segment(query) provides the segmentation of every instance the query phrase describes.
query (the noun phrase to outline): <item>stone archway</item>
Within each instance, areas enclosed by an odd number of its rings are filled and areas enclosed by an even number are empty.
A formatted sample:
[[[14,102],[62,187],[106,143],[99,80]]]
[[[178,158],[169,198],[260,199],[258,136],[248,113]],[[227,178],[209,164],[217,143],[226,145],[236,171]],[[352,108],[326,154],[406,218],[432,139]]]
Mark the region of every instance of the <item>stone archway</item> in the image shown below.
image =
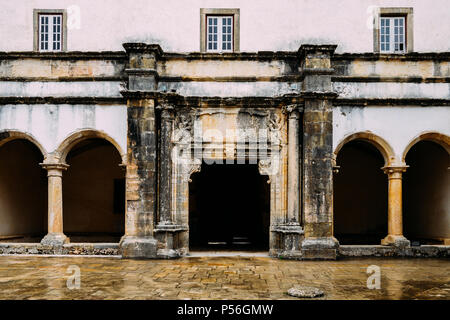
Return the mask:
[[[117,243],[124,233],[125,213],[125,171],[121,166],[122,159],[115,146],[105,139],[93,138],[88,138],[73,144],[65,159],[68,168],[63,175],[63,190],[64,232],[74,243],[85,242],[94,242]]]
[[[374,146],[365,140],[353,139],[342,146],[335,161],[340,170],[334,177],[334,234],[341,245],[354,244],[360,245],[367,244],[378,244],[387,232],[387,203],[388,187],[385,174],[381,170],[385,161],[381,152]]]
[[[346,136],[337,146],[334,151],[333,156],[335,161],[339,152],[345,144],[351,141],[356,140],[365,141],[376,147],[383,157],[385,166],[389,166],[395,162],[395,154],[392,148],[389,143],[379,136],[368,131],[363,132],[357,132]]]
[[[45,171],[40,166],[46,156],[46,150],[31,135],[17,131],[2,131],[0,137],[0,241],[5,242],[39,242],[46,233],[47,215],[47,179]]]
[[[62,141],[56,150],[49,154],[42,165],[48,172],[48,188],[49,192],[48,205],[48,233],[40,243],[47,245],[61,245],[70,241],[63,231],[63,210],[64,206],[63,197],[63,175],[71,166],[67,164],[68,156],[76,147],[85,144],[84,149],[89,149],[88,145],[90,141],[95,140],[106,141],[111,148],[112,151],[118,153],[118,158],[115,170],[120,171],[119,165],[125,164],[125,156],[118,143],[108,135],[103,132],[92,129],[83,129],[69,135],[67,138]],[[85,205],[89,203],[87,197],[82,197],[81,201],[73,201],[78,205]],[[89,193],[89,181],[79,188],[85,193]],[[125,179],[121,177],[123,187],[121,188],[123,195],[125,192]],[[121,225],[123,225],[125,218],[122,211]],[[85,208],[80,208],[74,211],[85,212]],[[86,163],[90,166],[95,165],[95,160],[91,164],[88,160]],[[108,157],[100,157],[102,161],[108,161]],[[97,191],[105,189],[97,186]],[[102,168],[96,172],[97,176],[102,170]],[[66,191],[66,197],[72,193]],[[90,214],[86,218],[90,220]],[[109,202],[108,206],[114,205]],[[120,228],[122,234],[123,227]],[[89,202],[95,202],[95,199]],[[81,149],[76,152],[80,153]],[[109,181],[108,185],[113,182]],[[124,172],[120,175],[124,176]],[[83,171],[81,172],[86,175]]]
[[[404,226],[405,236],[412,241],[424,244],[450,244],[450,205],[448,195],[450,191],[450,178],[448,169],[450,166],[450,138],[445,135],[434,132],[428,132],[420,135],[411,141],[408,145],[403,155],[404,160],[409,167],[404,176],[403,182],[404,216]]]
[[[381,244],[386,245],[392,245],[402,247],[410,245],[409,241],[403,236],[402,211],[402,174],[408,168],[403,163],[399,162],[396,158],[392,148],[384,139],[370,132],[358,132],[348,136],[339,143],[334,153],[334,161],[336,161],[337,155],[343,146],[348,143],[354,141],[362,141],[368,143],[372,146],[382,155],[383,159],[384,165],[381,169],[386,173],[388,179],[387,214],[388,212],[387,236],[381,240]],[[335,172],[338,172],[339,166],[335,164]]]
[[[155,228],[159,241],[178,248],[176,249],[159,249],[159,255],[170,255],[186,254],[189,250],[189,185],[192,174],[201,170],[202,161],[216,162],[224,165],[241,161],[258,165],[259,174],[269,176],[270,186],[270,250],[276,250],[284,245],[283,237],[287,234],[291,234],[290,230],[279,231],[276,227],[286,222],[287,206],[287,150],[286,119],[281,109],[244,111],[239,108],[230,108],[226,110],[215,110],[196,109],[188,111],[180,110],[175,117],[173,126],[174,130],[170,135],[173,146],[170,174],[170,213],[160,212],[159,220]],[[258,127],[266,129],[265,135],[269,135],[271,143],[264,146],[266,153],[261,156],[258,152],[258,146],[250,144]],[[226,130],[238,130],[233,134],[227,135]],[[225,126],[217,126],[216,123],[225,123]],[[219,135],[221,139],[216,139],[214,132]],[[250,132],[244,132],[250,128]]]
[[[126,153],[122,149],[117,141],[111,137],[107,134],[101,131],[92,129],[82,129],[68,135],[59,145],[57,148],[52,154],[56,161],[64,164],[67,156],[74,146],[84,140],[89,139],[103,139],[107,141],[112,144],[120,155],[122,164],[125,165],[126,163]]]

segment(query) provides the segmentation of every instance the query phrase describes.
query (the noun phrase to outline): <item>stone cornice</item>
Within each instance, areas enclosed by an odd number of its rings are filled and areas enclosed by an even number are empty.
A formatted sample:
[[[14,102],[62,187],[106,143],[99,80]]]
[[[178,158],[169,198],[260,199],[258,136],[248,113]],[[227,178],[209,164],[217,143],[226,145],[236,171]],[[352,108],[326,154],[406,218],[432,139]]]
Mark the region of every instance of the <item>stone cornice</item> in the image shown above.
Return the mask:
[[[163,60],[185,60],[189,61],[194,60],[215,60],[258,61],[285,60],[298,60],[298,56],[297,52],[287,51],[260,51],[256,52],[244,52],[222,53],[205,53],[201,52],[181,53],[168,52],[163,54],[161,58]]]
[[[338,45],[332,44],[315,45],[311,44],[302,44],[298,50],[298,55],[300,60],[306,59],[305,58],[308,53],[317,53],[322,55],[324,54],[330,56],[332,56],[335,51]]]
[[[304,99],[324,99],[333,100],[337,98],[338,96],[339,95],[335,92],[331,91],[304,91],[302,92],[301,93],[301,97]]]
[[[376,82],[385,82],[406,83],[450,83],[450,77],[426,77],[426,78],[415,76],[390,77],[378,76],[353,76],[332,76],[331,79],[332,82],[369,82],[367,83]]]
[[[356,107],[373,106],[401,106],[405,105],[414,106],[450,106],[450,99],[439,99],[417,98],[399,98],[401,99],[393,98],[388,98],[380,99],[370,98],[346,99],[342,99],[338,98],[333,101],[333,104],[339,106],[352,106]]]
[[[161,57],[163,55],[163,51],[160,45],[156,44],[136,43],[124,43],[123,46],[126,52],[129,53],[154,53],[157,57]]]
[[[124,81],[128,79],[128,77],[121,75],[115,76],[76,76],[70,77],[72,76],[52,77],[0,77],[0,82],[6,81],[9,82],[84,82],[84,81],[88,82],[92,81],[99,82],[107,82]]]
[[[66,60],[118,60],[125,61],[127,60],[127,56],[126,52],[122,51],[103,51],[87,52],[77,51],[55,52],[48,52],[26,51],[19,52],[0,52],[0,60],[29,58],[38,59]]]
[[[450,61],[450,52],[415,52],[403,54],[388,54],[369,52],[367,53],[346,53],[334,54],[331,59],[334,60],[390,60],[418,61],[425,60],[429,60]]]
[[[44,97],[35,97],[0,97],[0,105],[15,104],[19,105],[22,104],[72,104],[70,105],[79,104],[86,104],[109,105],[126,105],[126,100],[121,97],[50,97],[52,96]]]
[[[154,99],[158,101],[158,103],[165,103],[173,105],[177,107],[240,107],[244,108],[267,107],[281,107],[286,105],[297,104],[303,107],[303,99],[301,95],[296,94],[273,97],[213,97],[191,96],[183,96],[176,93],[169,93],[154,91],[127,91],[120,91],[125,98],[133,100],[146,99]]]
[[[0,52],[0,60],[28,58],[41,59],[66,60],[116,60],[127,61],[127,52],[155,52],[161,60],[254,60],[258,61],[277,60],[298,60],[302,47],[307,48],[311,46],[304,45],[297,51],[269,51],[247,52],[223,53],[210,53],[194,52],[186,53],[164,52],[159,45],[155,44],[131,43],[125,43],[124,47],[127,51],[77,51],[55,52],[20,51]],[[450,52],[417,52],[402,54],[385,54],[369,52],[367,53],[334,53],[331,57],[331,61],[346,60],[393,60],[416,61],[427,60],[450,61]],[[335,45],[325,46],[317,45],[318,50],[329,52]]]

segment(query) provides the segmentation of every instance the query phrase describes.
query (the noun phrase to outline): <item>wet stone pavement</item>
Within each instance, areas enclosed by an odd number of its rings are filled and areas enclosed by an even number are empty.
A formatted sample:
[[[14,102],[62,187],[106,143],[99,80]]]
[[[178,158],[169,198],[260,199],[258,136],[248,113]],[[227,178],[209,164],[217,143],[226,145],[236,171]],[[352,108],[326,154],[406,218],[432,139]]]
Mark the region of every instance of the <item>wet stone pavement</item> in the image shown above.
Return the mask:
[[[286,295],[287,290],[295,285],[313,286],[321,289],[326,293],[323,299],[450,299],[450,259],[387,259],[381,258],[359,259],[349,259],[334,261],[299,261],[281,260],[265,257],[192,257],[175,260],[124,260],[117,257],[84,257],[0,256],[0,299],[231,299],[300,299]],[[371,265],[379,266],[381,272],[380,289],[367,289],[368,274],[366,269]],[[76,286],[73,276],[78,266],[80,273],[80,288],[69,289],[67,285]]]

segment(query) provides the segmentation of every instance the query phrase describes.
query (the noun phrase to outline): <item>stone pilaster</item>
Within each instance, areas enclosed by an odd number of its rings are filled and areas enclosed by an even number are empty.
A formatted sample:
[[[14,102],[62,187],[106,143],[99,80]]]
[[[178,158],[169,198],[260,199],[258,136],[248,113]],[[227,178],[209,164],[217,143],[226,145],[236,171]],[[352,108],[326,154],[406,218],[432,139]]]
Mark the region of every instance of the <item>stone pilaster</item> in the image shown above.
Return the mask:
[[[157,238],[164,247],[158,250],[158,256],[169,258],[179,257],[180,253],[176,249],[174,241],[180,231],[184,230],[181,226],[177,225],[176,217],[173,216],[172,211],[172,138],[174,122],[174,107],[166,104],[162,104],[156,108],[161,109],[160,116],[160,140],[159,167],[158,174],[159,178],[158,195],[158,211],[159,209],[158,221],[155,230]]]
[[[158,87],[157,59],[163,54],[161,47],[156,44],[134,43],[125,43],[123,46],[128,54],[129,60],[128,67],[125,71],[128,76],[128,89],[134,91],[156,91]]]
[[[300,115],[297,105],[291,105],[284,108],[287,118],[288,125],[287,128],[287,172],[286,176],[287,180],[287,211],[282,223],[277,225],[273,230],[277,233],[277,238],[281,245],[277,250],[272,250],[272,255],[287,258],[300,258],[301,254],[300,245],[303,238],[303,229],[300,224],[300,164],[299,147],[300,149],[299,134],[299,123]]]
[[[153,236],[153,227],[156,209],[156,171],[157,155],[154,99],[149,99],[143,98],[138,100],[128,99],[128,106],[127,162],[126,181],[126,210],[125,233],[121,240],[120,245],[121,252],[123,257],[144,258],[149,258],[156,257],[157,247],[157,241]]]
[[[142,258],[153,258],[157,256],[158,242],[154,237],[154,223],[156,219],[157,197],[157,165],[158,161],[157,152],[157,144],[158,138],[156,125],[155,106],[155,96],[158,86],[157,62],[162,53],[160,46],[155,44],[133,43],[124,43],[124,47],[129,58],[128,67],[125,71],[128,76],[128,88],[121,93],[128,99],[127,106],[128,131],[127,136],[127,162],[126,185],[126,213],[125,234],[120,241],[120,249],[123,257]]]
[[[388,176],[388,235],[380,241],[382,245],[392,245],[398,247],[407,247],[410,245],[410,241],[406,239],[403,235],[402,210],[402,173],[406,171],[407,166],[390,166],[382,168]]]
[[[331,75],[334,71],[331,67],[331,57],[336,47],[335,45],[303,45],[299,51],[302,71],[304,78],[302,85],[302,95],[304,99],[303,132],[303,213],[302,217],[305,233],[305,238],[302,243],[303,259],[335,259],[338,242],[333,236],[333,195],[332,176],[333,172],[332,153],[332,101],[337,95],[332,91],[331,80]]]
[[[41,241],[42,245],[61,246],[64,244],[69,242],[69,240],[63,232],[63,207],[62,184],[62,179],[63,171],[69,167],[68,165],[59,163],[42,163],[41,166],[47,170],[48,178],[48,233]]]

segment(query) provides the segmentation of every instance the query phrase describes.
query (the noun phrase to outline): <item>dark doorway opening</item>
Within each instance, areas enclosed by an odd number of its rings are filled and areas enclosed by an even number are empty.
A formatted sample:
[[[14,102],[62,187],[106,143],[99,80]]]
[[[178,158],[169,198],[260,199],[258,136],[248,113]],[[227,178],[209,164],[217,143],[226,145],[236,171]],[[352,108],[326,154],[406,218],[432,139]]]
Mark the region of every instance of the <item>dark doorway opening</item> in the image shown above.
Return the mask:
[[[410,166],[403,175],[403,218],[404,234],[406,238],[412,242],[418,242],[422,244],[440,244],[446,239],[450,239],[450,176],[448,168],[450,164],[450,156],[444,148],[435,142],[427,141],[420,141],[413,146],[406,155],[406,164]]]
[[[204,164],[200,172],[193,175],[189,188],[189,224],[190,250],[268,250],[269,244],[270,210],[270,186],[267,182],[268,177],[259,174],[257,165],[219,164],[208,165]]]
[[[367,142],[355,140],[344,145],[337,156],[337,164],[340,168],[338,173],[334,175],[334,233],[340,244],[355,245],[365,244],[370,245],[377,245],[387,235],[387,217],[388,185],[387,178],[381,169],[384,164],[384,159],[381,153],[374,146]]]
[[[47,232],[47,172],[38,164],[43,162],[43,156],[41,152],[34,144],[27,140],[23,139],[19,139],[8,142],[0,148],[0,242],[19,242],[36,243],[40,242]]]

